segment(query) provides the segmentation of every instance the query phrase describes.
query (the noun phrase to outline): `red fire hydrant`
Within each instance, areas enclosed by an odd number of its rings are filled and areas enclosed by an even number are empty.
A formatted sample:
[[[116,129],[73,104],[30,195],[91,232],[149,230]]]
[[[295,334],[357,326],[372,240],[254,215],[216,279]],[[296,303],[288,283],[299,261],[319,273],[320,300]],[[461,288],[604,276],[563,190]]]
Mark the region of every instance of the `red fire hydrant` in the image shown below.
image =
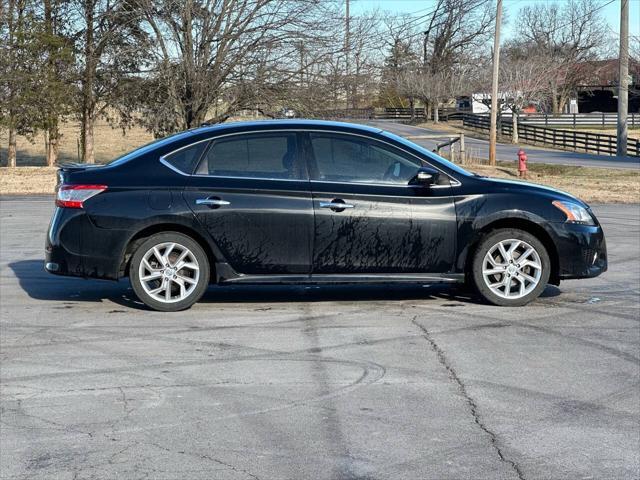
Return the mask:
[[[527,174],[527,156],[524,150],[522,148],[517,152],[518,158],[518,167],[519,177],[522,178],[526,178]]]

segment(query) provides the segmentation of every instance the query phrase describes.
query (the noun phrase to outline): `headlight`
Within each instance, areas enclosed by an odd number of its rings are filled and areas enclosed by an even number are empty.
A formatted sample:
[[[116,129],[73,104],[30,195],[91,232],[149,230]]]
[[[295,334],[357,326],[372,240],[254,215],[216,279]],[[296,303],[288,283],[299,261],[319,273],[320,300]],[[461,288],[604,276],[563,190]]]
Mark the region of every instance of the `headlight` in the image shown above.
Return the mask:
[[[595,225],[594,221],[587,209],[575,203],[559,201],[553,201],[552,204],[566,215],[566,221],[568,222],[589,225]]]

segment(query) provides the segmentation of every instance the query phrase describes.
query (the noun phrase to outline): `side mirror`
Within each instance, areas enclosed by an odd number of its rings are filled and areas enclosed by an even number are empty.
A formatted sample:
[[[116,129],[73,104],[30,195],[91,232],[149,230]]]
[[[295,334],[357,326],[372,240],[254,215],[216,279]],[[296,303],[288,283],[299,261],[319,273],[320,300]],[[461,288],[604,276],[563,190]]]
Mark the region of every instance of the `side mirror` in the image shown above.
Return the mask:
[[[438,171],[432,168],[428,167],[421,167],[416,174],[409,183],[412,185],[429,186],[436,183],[439,173]]]

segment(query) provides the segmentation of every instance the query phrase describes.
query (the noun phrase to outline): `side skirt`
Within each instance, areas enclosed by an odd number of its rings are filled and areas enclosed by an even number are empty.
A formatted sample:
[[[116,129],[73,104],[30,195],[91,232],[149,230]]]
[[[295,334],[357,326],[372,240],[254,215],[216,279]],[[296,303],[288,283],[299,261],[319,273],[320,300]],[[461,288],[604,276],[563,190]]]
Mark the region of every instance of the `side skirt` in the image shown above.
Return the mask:
[[[218,283],[225,284],[332,284],[359,283],[464,283],[465,274],[448,273],[440,274],[416,273],[400,274],[396,273],[390,274],[320,274],[310,275],[299,274],[277,275],[266,274],[258,275],[251,275],[236,273],[227,263],[216,263],[216,276]]]

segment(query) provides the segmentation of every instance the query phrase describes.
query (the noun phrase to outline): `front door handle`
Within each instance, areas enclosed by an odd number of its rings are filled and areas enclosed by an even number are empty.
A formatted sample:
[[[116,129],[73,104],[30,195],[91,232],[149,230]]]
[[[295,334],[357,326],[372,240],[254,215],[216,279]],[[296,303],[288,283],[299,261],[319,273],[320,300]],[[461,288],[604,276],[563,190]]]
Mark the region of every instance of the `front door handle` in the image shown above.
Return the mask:
[[[197,204],[195,205],[206,205],[215,208],[222,206],[230,205],[230,202],[217,198],[203,198],[201,199],[196,199],[195,203]]]
[[[346,209],[350,209],[355,208],[355,205],[346,203],[341,199],[335,199],[329,202],[322,201],[319,203],[320,208],[328,208],[335,212],[341,212]]]

